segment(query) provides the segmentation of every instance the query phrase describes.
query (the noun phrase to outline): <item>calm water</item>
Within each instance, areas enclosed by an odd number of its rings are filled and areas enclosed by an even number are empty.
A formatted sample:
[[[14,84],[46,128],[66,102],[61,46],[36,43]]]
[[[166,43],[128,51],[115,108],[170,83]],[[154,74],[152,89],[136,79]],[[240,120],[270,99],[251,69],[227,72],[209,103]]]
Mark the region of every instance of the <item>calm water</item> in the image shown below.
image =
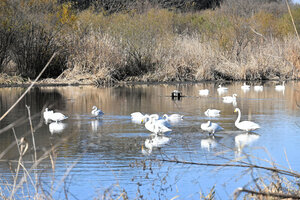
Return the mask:
[[[246,161],[265,166],[271,166],[266,160],[273,161],[285,167],[291,166],[293,170],[300,171],[300,160],[299,156],[300,144],[300,110],[295,103],[300,102],[300,96],[296,90],[300,85],[296,82],[287,83],[285,91],[275,91],[275,82],[266,82],[262,92],[254,91],[253,87],[247,92],[241,90],[242,83],[225,84],[229,91],[221,96],[217,92],[217,84],[208,83],[202,84],[158,85],[140,85],[124,87],[104,88],[97,88],[88,86],[80,87],[56,87],[34,88],[1,123],[1,128],[27,115],[26,105],[30,105],[31,115],[40,113],[45,105],[70,117],[58,126],[43,123],[35,134],[37,153],[39,157],[54,145],[59,143],[55,158],[55,173],[52,169],[49,157],[45,158],[38,168],[40,172],[39,179],[45,191],[49,191],[54,184],[53,196],[57,199],[65,199],[63,187],[68,190],[70,199],[89,199],[102,196],[118,198],[121,193],[125,191],[130,199],[136,198],[155,199],[170,199],[177,196],[181,199],[199,199],[201,193],[208,194],[211,188],[215,185],[217,199],[231,199],[235,189],[252,183],[251,173],[239,168],[221,168],[152,161],[148,159],[164,159],[188,161],[203,163],[227,163],[231,160],[239,159],[246,154],[251,155]],[[173,131],[163,136],[170,140],[159,148],[153,148],[152,151],[143,152],[141,146],[151,137],[150,133],[143,124],[133,123],[130,118],[130,114],[137,111],[150,114],[155,113],[160,115],[176,113],[184,115],[184,119],[179,123],[170,125]],[[0,108],[1,116],[25,90],[24,88],[0,88],[1,101]],[[242,120],[251,120],[261,125],[261,129],[255,131],[255,134],[246,135],[233,125],[238,115],[233,112],[236,106],[242,110]],[[15,162],[3,162],[0,165],[2,188],[4,183],[13,184],[12,170],[16,167]],[[200,125],[209,120],[216,122],[223,127],[224,131],[217,133],[214,139],[200,129]],[[15,139],[12,129],[0,134],[0,152],[3,152]],[[29,121],[14,127],[18,138],[30,131]],[[91,117],[90,113],[93,105],[99,106],[106,114],[98,120]],[[179,101],[174,101],[168,96],[175,89],[180,89],[186,97]],[[209,118],[203,114],[209,108],[221,109],[221,117]],[[3,159],[18,160],[18,155],[16,145],[6,153]],[[223,103],[221,97],[233,94],[237,94],[237,105]],[[26,137],[30,144],[30,149],[26,154],[24,160],[29,161],[33,160],[32,140],[30,135]],[[198,89],[208,88],[211,93],[206,97],[199,96]],[[33,119],[34,128],[41,120],[40,116]],[[264,175],[263,171],[255,171],[253,176]],[[66,178],[67,169],[71,170]],[[30,162],[25,163],[30,168]]]

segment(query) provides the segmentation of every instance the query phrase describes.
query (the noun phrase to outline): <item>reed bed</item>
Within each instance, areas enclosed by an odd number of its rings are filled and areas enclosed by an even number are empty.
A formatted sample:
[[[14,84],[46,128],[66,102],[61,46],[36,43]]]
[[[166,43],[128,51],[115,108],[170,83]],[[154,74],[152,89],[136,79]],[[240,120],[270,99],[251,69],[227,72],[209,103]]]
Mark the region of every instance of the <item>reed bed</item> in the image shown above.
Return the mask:
[[[30,2],[20,5],[7,1],[1,3],[0,27],[1,31],[0,38],[2,46],[0,57],[1,66],[0,71],[10,73],[11,70],[17,75],[27,78],[35,78],[49,58],[55,52],[60,52],[44,74],[42,78],[57,78],[63,82],[78,82],[102,84],[108,82],[137,81],[151,82],[156,81],[192,81],[215,80],[257,80],[280,79],[298,79],[300,65],[299,44],[294,28],[298,29],[300,21],[300,10],[295,4],[291,8],[291,12],[294,17],[294,27],[284,3],[268,3],[268,1],[235,1],[227,0],[214,10],[180,12],[175,10],[150,6],[141,8],[137,7],[120,12],[107,13],[92,6],[83,10],[76,10],[76,6],[69,3],[60,4],[54,0],[32,4]],[[12,15],[13,11],[17,11],[18,15]],[[15,69],[7,70],[11,65]]]

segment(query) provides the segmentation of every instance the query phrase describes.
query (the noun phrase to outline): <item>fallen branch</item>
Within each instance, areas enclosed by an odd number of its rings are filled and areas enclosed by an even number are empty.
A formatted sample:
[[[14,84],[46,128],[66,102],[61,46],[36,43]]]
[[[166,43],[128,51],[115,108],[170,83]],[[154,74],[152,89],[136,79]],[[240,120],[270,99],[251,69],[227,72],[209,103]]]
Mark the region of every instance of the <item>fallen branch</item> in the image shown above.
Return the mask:
[[[284,194],[276,193],[260,192],[246,189],[242,188],[238,188],[234,193],[234,199],[237,199],[242,192],[249,193],[251,194],[264,196],[275,197],[282,199],[284,198],[285,200],[286,198],[293,199],[300,199],[300,196],[294,195]]]
[[[186,161],[175,160],[159,159],[149,159],[155,161],[156,160],[164,162],[169,162],[182,164],[197,165],[207,166],[222,167],[234,167],[247,168],[251,168],[262,169],[274,172],[285,175],[295,177],[300,178],[300,174],[299,174],[295,172],[285,170],[281,169],[278,169],[274,167],[267,167],[256,165],[246,163],[244,164],[227,164],[209,163],[202,163]]]

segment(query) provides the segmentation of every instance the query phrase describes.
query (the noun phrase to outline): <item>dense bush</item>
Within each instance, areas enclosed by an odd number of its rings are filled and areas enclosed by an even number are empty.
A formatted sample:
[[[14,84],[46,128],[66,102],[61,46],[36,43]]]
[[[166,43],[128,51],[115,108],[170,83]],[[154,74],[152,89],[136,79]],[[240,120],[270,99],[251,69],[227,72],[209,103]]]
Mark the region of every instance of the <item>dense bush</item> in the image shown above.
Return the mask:
[[[37,75],[54,52],[60,52],[46,72],[43,77],[57,77],[63,72],[61,77],[77,79],[102,80],[99,82],[128,80],[157,81],[208,80],[225,79],[231,80],[250,79],[296,78],[299,67],[299,43],[297,43],[290,17],[283,3],[251,0],[225,1],[217,9],[192,12],[179,12],[175,10],[155,7],[150,4],[145,4],[116,12],[111,12],[101,9],[95,3],[84,10],[75,10],[76,4],[58,2],[54,0],[38,0],[24,1],[20,4],[6,0],[0,2],[0,62],[3,70],[11,60],[15,62],[19,73],[25,77],[33,78]],[[300,26],[300,9],[296,5],[292,9],[297,28]]]

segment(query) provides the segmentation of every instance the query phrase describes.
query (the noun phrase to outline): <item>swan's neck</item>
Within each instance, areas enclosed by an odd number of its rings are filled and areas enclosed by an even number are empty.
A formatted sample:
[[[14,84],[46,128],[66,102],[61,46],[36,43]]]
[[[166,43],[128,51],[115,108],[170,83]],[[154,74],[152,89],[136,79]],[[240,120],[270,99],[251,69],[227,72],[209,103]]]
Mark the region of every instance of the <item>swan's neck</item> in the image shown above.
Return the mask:
[[[240,110],[238,110],[238,116],[235,122],[235,125],[239,123],[240,122],[241,114]]]

